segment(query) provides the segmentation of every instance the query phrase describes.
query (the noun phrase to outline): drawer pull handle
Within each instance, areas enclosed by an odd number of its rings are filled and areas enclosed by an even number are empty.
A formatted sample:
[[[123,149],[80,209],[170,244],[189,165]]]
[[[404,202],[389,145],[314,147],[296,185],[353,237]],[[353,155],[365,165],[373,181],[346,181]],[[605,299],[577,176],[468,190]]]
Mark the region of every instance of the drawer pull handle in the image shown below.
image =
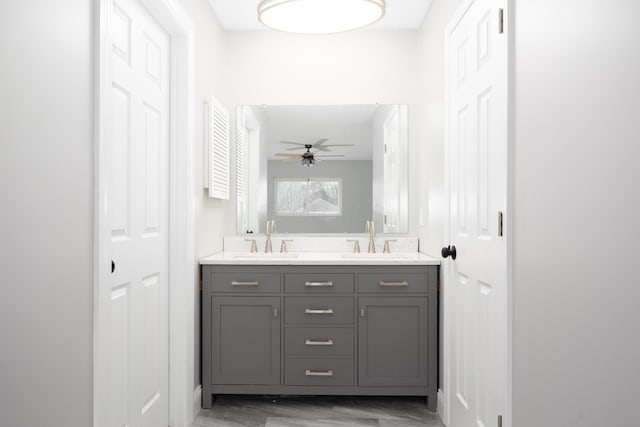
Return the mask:
[[[322,282],[316,282],[306,281],[304,285],[306,287],[331,287],[333,286],[333,282],[332,281]]]
[[[329,339],[324,341],[317,341],[309,339],[305,340],[305,345],[310,346],[333,346],[334,344],[333,340]]]
[[[330,309],[312,309],[309,308],[305,309],[305,314],[333,314],[333,309],[329,308]]]
[[[259,286],[259,281],[232,281],[231,284],[231,286]]]
[[[383,281],[380,281],[379,284],[380,287],[408,287],[409,285],[410,284],[406,281],[392,282]]]
[[[305,372],[305,376],[309,376],[326,377],[331,377],[333,376],[333,372],[332,370],[326,371],[316,371],[306,370]]]

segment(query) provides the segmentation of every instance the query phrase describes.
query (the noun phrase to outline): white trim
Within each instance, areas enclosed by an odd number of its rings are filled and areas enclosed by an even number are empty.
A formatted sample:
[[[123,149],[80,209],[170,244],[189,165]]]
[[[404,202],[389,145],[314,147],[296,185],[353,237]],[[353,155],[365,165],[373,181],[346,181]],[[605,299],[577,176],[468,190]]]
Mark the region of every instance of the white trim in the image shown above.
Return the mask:
[[[194,391],[193,392],[193,401],[192,412],[194,415],[194,419],[200,411],[202,407],[201,403],[202,397],[202,385],[198,385]]]
[[[504,33],[507,37],[507,128],[507,175],[506,208],[507,214],[505,228],[507,236],[506,248],[507,266],[506,302],[507,306],[507,336],[506,357],[507,363],[506,406],[502,424],[506,427],[513,427],[513,421],[513,338],[514,284],[513,276],[514,256],[514,242],[515,162],[514,158],[515,146],[515,35],[510,23],[514,22],[513,5],[514,0],[504,0],[503,25]]]
[[[442,415],[444,411],[446,400],[445,394],[442,389],[439,388],[437,392],[437,408],[436,412],[437,412],[441,419],[441,420],[445,426],[448,425],[448,419],[446,423]]]
[[[169,189],[170,194],[169,233],[170,248],[169,259],[169,330],[169,422],[172,427],[189,427],[193,421],[194,359],[195,328],[193,324],[194,312],[196,269],[194,242],[193,146],[194,122],[193,110],[194,88],[194,62],[193,27],[186,15],[173,0],[139,0],[171,37],[171,92],[170,111],[171,117]],[[109,129],[105,126],[110,76],[111,26],[110,20],[113,0],[99,0],[96,20],[99,24],[96,37],[95,135],[94,238],[94,352],[93,426],[103,427],[108,415],[107,399],[106,362],[100,343],[103,326],[99,304],[100,283],[109,279],[108,219],[105,201],[107,174],[101,167],[107,156],[103,141],[108,140]]]
[[[502,0],[504,12],[504,32],[507,37],[507,100],[508,104],[507,133],[507,156],[506,229],[507,240],[506,244],[507,292],[506,299],[507,319],[507,342],[506,349],[507,371],[505,393],[505,414],[503,414],[503,426],[512,427],[513,383],[513,240],[514,167],[513,155],[514,151],[514,139],[513,132],[515,119],[513,114],[514,98],[514,66],[515,50],[514,35],[510,27],[512,17],[511,8],[513,0]],[[449,162],[450,148],[449,109],[450,105],[449,82],[449,37],[475,0],[466,0],[453,15],[445,30],[444,44],[445,60],[445,94],[444,113],[445,125],[444,134],[445,138],[444,161],[444,195],[445,207],[444,230],[444,242],[450,242],[450,179]],[[443,335],[443,361],[451,360],[451,331],[449,327],[452,320],[449,316],[448,304],[452,299],[451,290],[449,284],[449,270],[450,260],[446,259],[441,265],[441,289],[444,289],[444,303],[442,308],[444,316]],[[449,425],[451,406],[448,397],[448,392],[451,382],[450,364],[445,364],[443,371],[443,389],[438,389],[438,413],[445,425]]]

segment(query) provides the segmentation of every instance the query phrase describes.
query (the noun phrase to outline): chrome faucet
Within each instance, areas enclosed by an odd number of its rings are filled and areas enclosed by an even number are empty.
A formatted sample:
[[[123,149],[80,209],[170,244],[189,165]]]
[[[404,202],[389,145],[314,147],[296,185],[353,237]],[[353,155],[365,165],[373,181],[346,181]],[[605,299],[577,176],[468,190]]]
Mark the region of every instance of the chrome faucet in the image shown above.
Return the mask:
[[[275,220],[271,220],[270,222],[269,219],[266,223],[265,235],[266,235],[265,253],[272,253],[272,248],[271,235],[274,228],[275,222]]]
[[[376,251],[374,238],[376,238],[374,221],[372,220],[366,222],[366,226],[368,233],[369,231],[370,236],[368,248],[368,253],[375,253]]]

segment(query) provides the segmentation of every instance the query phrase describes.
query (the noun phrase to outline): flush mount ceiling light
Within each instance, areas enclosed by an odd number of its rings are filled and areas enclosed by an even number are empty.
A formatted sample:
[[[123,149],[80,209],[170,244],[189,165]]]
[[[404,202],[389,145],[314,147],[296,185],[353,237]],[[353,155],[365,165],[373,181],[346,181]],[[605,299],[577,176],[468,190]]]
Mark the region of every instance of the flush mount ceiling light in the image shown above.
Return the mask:
[[[260,22],[271,28],[282,31],[306,34],[329,34],[352,30],[372,24],[382,18],[385,12],[385,0],[263,0],[258,6],[258,18]]]

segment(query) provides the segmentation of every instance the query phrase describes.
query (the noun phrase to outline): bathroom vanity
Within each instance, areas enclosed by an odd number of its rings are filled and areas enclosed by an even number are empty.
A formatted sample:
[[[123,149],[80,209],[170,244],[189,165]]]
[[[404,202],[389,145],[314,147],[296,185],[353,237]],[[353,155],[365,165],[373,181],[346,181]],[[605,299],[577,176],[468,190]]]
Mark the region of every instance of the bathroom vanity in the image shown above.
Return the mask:
[[[311,253],[273,254],[222,253],[201,260],[203,279],[202,335],[203,408],[211,408],[215,394],[369,395],[426,396],[429,409],[436,410],[437,368],[437,286],[439,261],[421,254],[315,254]]]

